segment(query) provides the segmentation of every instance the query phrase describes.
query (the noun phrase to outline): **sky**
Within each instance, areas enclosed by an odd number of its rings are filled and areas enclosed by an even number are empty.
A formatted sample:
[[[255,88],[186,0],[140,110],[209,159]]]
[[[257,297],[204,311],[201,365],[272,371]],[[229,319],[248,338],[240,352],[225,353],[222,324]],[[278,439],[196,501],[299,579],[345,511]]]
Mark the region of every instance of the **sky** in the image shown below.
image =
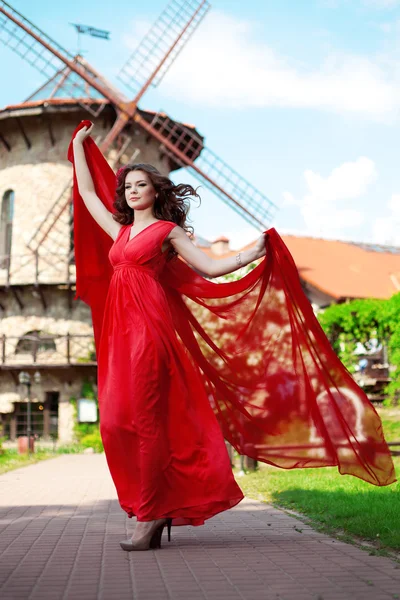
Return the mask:
[[[151,90],[141,99],[140,108],[164,111],[177,120],[194,124],[204,137],[206,145],[270,199],[278,207],[271,225],[281,233],[387,244],[400,245],[400,178],[398,164],[398,142],[400,133],[400,0],[228,0],[212,0],[210,10],[157,88]],[[11,0],[11,5],[70,52],[77,52],[77,36],[71,23],[79,23],[110,31],[110,41],[81,36],[81,48],[86,59],[109,80],[129,96],[117,79],[117,74],[166,5],[165,0],[130,1],[120,0],[116,4],[76,0],[60,3],[43,0]],[[202,204],[193,204],[190,214],[196,234],[211,240],[222,234],[230,238],[232,247],[239,248],[260,234],[207,189],[201,187]],[[25,101],[46,79],[11,51],[0,43],[0,107]],[[170,175],[175,183],[186,182],[199,185],[184,169]]]

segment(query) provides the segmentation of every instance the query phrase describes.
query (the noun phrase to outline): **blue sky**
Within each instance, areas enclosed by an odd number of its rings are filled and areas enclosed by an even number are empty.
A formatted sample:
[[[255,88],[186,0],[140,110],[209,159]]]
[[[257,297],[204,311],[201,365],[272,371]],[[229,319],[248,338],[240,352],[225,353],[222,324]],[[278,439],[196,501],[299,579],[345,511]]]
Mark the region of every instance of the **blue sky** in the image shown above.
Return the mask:
[[[141,101],[142,108],[166,111],[173,118],[194,124],[205,137],[208,146],[270,198],[279,208],[273,224],[280,232],[383,243],[400,244],[400,181],[398,163],[400,88],[400,0],[254,0],[246,3],[241,0],[213,0],[211,10],[158,88],[149,92]],[[46,0],[13,0],[12,6],[71,52],[76,52],[77,39],[71,21],[112,31],[108,42],[86,36],[82,37],[85,58],[111,81],[120,87],[115,75],[167,3],[163,0],[149,0],[140,4],[123,0],[113,3],[86,2],[50,3]],[[222,234],[229,235],[235,248],[255,237],[257,232],[204,188],[201,207],[192,209],[192,220],[197,233],[210,239]],[[22,101],[44,82],[39,73],[0,44],[0,68],[3,84],[0,88],[0,107]],[[183,170],[173,175],[175,181],[192,181]]]

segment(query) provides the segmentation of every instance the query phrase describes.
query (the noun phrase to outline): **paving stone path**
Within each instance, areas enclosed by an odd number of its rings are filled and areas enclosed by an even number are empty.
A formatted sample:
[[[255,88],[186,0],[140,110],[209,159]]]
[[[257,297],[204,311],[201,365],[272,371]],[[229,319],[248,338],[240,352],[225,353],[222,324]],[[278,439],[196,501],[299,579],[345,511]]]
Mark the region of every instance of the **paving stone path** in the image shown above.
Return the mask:
[[[119,541],[133,532],[134,520],[129,520],[119,506],[103,455],[65,455],[0,475],[0,600],[252,600],[392,600],[400,597],[400,565],[387,558],[371,556],[366,552],[318,533],[294,518],[270,506],[246,499],[235,508],[212,519],[203,527],[173,527],[172,542],[164,541],[163,548],[155,551],[126,553],[119,548]]]

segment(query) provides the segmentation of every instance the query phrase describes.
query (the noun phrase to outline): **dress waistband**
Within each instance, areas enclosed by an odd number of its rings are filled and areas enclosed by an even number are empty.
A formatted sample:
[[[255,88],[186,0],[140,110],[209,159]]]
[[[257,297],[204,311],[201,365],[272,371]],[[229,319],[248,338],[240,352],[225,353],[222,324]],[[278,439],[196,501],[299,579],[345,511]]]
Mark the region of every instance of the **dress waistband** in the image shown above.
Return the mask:
[[[120,263],[113,267],[114,271],[119,271],[123,269],[127,269],[139,271],[146,273],[154,279],[157,280],[159,279],[159,275],[152,269],[141,265],[137,265],[130,263]]]

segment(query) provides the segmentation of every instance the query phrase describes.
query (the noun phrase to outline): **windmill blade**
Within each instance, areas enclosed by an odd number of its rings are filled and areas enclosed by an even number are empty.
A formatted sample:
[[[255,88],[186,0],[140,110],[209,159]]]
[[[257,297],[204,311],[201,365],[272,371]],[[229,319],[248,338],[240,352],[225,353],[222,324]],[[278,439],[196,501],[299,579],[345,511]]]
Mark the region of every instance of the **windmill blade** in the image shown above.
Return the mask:
[[[65,65],[71,70],[70,76],[64,77],[60,87],[72,98],[84,98],[82,105],[86,108],[90,103],[105,97],[110,100],[117,103],[123,101],[123,96],[116,93],[83,59],[73,56],[66,50],[3,0],[0,0],[0,41],[20,56],[48,79],[56,78],[62,72]]]
[[[61,65],[60,59],[58,55],[64,56],[67,60],[72,61],[74,57],[66,50],[48,36],[6,2],[2,0],[0,0],[0,41],[9,47],[42,73],[47,77],[51,77],[60,69]]]
[[[118,75],[120,81],[135,94],[135,104],[150,86],[156,87],[160,82],[171,65],[175,60],[210,8],[209,0],[172,0],[133,53]]]
[[[162,143],[164,150],[175,163],[190,170],[195,177],[250,224],[259,229],[265,229],[269,226],[277,208],[269,199],[215,154],[203,146],[203,140],[193,131],[173,121],[164,113],[157,113],[150,123],[137,113],[134,118],[147,131]]]
[[[71,202],[71,193],[73,181],[72,177],[67,183],[59,196],[51,207],[40,225],[26,245],[34,252],[41,245],[61,216],[65,214],[67,208]]]

